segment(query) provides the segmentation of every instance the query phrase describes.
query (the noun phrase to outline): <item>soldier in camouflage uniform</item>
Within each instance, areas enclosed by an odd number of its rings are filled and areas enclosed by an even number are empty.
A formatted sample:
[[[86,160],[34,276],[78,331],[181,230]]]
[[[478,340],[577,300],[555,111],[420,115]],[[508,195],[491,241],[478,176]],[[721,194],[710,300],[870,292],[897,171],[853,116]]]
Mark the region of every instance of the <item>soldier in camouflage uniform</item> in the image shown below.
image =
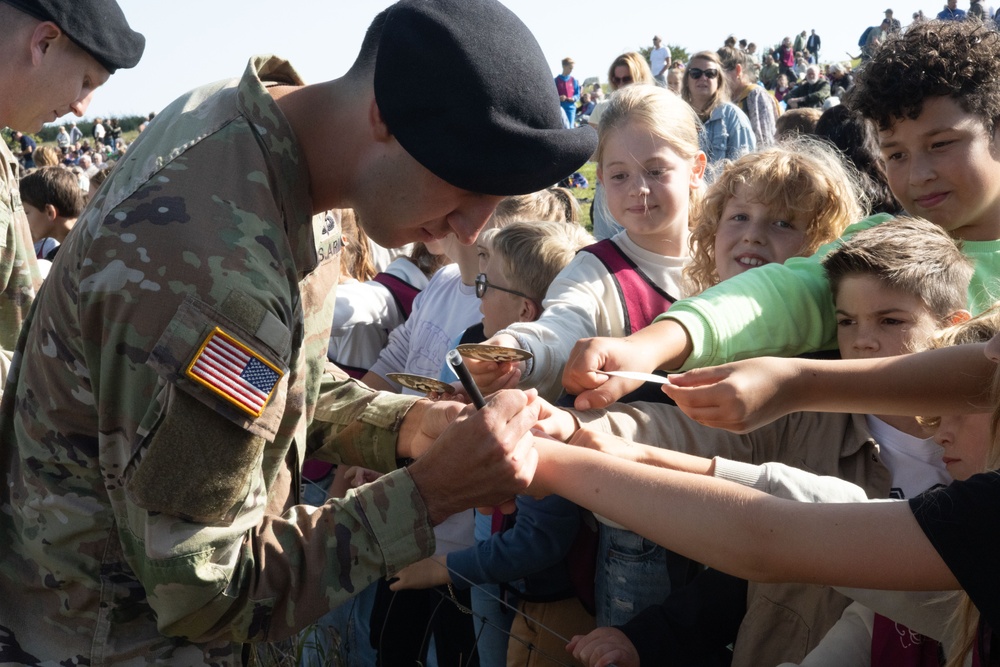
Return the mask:
[[[526,487],[535,459],[530,431],[539,411],[530,396],[515,390],[500,393],[482,410],[454,419],[461,405],[379,393],[347,379],[326,362],[340,247],[338,208],[352,206],[376,242],[394,244],[454,234],[471,243],[502,195],[537,190],[573,171],[593,153],[596,141],[590,129],[563,130],[545,59],[527,29],[496,0],[404,0],[377,17],[351,70],[341,79],[305,87],[289,63],[274,57],[252,58],[242,78],[197,89],[169,105],[142,133],[63,245],[24,329],[0,413],[0,541],[0,664],[241,664],[244,643],[288,638],[355,592],[434,551],[433,525],[458,510],[501,502]],[[320,507],[299,505],[300,465],[306,455],[389,472],[378,481]],[[426,71],[457,82],[450,90],[430,89],[415,73]],[[410,467],[396,469],[396,457],[415,457]],[[511,66],[497,73],[497,57]]]
[[[61,29],[69,3],[64,0],[0,0],[0,60],[5,66],[0,75],[0,126],[27,133],[37,132],[45,124],[68,112],[81,117],[88,106],[91,95],[118,67],[134,67],[142,53],[143,35],[132,32],[114,0],[101,0],[84,9],[76,7],[76,20],[69,23],[71,30]],[[0,393],[3,388],[18,335],[41,281],[28,225],[18,191],[18,163],[5,141],[0,140]],[[107,31],[121,31],[110,44]],[[84,26],[98,24],[100,29],[89,31]],[[91,13],[103,14],[98,22]]]

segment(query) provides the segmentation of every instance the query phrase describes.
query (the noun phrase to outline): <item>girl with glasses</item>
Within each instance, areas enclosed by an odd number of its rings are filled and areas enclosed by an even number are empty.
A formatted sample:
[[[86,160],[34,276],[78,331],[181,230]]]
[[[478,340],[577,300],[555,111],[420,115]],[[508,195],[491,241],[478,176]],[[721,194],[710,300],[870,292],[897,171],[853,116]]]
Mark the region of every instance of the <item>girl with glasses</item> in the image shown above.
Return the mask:
[[[682,97],[696,112],[703,125],[700,135],[700,144],[707,157],[710,166],[724,160],[733,160],[756,149],[756,140],[749,119],[739,108],[729,102],[730,98],[728,88],[722,77],[723,69],[719,56],[715,52],[703,51],[693,55],[685,72]]]

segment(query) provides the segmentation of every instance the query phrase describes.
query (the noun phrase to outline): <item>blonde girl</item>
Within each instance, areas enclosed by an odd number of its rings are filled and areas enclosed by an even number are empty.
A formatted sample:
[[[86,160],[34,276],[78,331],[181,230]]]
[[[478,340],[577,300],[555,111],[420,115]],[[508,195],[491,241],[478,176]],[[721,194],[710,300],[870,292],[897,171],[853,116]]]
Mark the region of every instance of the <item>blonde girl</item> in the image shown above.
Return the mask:
[[[859,220],[865,214],[857,175],[827,143],[801,137],[748,155],[726,165],[708,191],[695,217],[690,243],[692,259],[685,272],[689,294],[696,294],[739,273],[772,262],[782,263],[791,257],[812,255],[821,245],[837,238],[846,226]]]

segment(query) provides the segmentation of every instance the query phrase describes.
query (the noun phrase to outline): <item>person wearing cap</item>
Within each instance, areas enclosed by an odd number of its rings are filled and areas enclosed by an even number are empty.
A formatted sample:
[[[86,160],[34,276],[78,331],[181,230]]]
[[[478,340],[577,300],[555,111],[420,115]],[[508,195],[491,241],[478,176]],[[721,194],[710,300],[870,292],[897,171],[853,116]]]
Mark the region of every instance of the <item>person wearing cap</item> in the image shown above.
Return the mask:
[[[901,31],[901,22],[893,17],[893,10],[890,8],[885,10],[885,17],[884,21],[885,29],[884,31],[888,34],[897,33]]]
[[[591,128],[565,129],[548,65],[529,29],[497,0],[402,0],[375,17],[353,66],[338,79],[306,86],[290,63],[273,56],[251,57],[242,77],[195,89],[167,106],[128,149],[64,243],[24,328],[0,417],[0,535],[0,656],[29,664],[244,664],[244,643],[286,640],[366,585],[434,552],[433,525],[459,510],[502,503],[527,487],[535,458],[530,434],[540,409],[530,393],[501,391],[479,412],[455,403],[380,393],[347,378],[326,361],[341,246],[338,209],[353,208],[372,240],[387,246],[454,235],[471,244],[503,196],[536,191],[577,170],[594,152],[597,138]],[[299,504],[301,464],[305,456],[387,472],[379,480],[319,507]],[[397,458],[416,460],[397,469]]]
[[[114,0],[98,0],[82,3],[65,0],[0,0],[0,62],[5,63],[0,73],[0,126],[22,133],[26,144],[33,145],[30,134],[37,132],[46,124],[69,112],[82,117],[94,91],[118,68],[134,66],[140,58],[144,43],[142,35],[132,31]],[[41,281],[27,224],[18,194],[16,160],[4,142],[0,140],[0,392],[2,390],[18,335]]]

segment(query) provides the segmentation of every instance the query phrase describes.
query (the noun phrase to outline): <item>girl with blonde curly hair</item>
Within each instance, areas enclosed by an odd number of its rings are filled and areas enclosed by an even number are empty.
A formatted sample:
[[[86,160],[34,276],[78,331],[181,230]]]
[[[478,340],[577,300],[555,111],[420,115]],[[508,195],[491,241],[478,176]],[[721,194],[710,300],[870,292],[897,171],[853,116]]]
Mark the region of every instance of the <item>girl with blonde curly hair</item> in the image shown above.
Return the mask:
[[[744,271],[773,262],[782,263],[789,258],[810,256],[821,245],[837,238],[846,226],[859,220],[865,214],[857,175],[828,144],[814,139],[800,138],[748,155],[727,164],[710,187],[692,219],[694,227],[690,239],[692,260],[684,271],[690,294],[695,294]]]

